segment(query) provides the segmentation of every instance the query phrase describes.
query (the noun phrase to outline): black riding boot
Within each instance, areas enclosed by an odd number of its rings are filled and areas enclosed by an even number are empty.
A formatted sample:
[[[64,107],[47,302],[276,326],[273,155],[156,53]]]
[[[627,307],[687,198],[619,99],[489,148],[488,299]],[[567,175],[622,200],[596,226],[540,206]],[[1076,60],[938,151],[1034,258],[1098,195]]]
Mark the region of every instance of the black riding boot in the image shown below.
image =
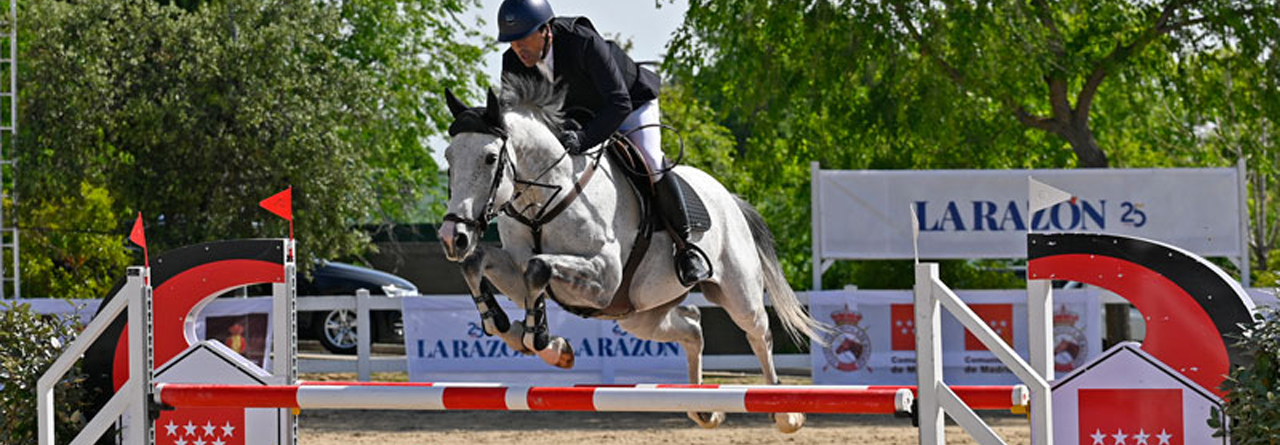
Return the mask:
[[[711,271],[702,255],[688,240],[691,233],[690,220],[685,196],[673,172],[667,171],[655,185],[657,203],[662,216],[679,239],[675,256],[676,273],[683,286],[691,286],[710,277]]]

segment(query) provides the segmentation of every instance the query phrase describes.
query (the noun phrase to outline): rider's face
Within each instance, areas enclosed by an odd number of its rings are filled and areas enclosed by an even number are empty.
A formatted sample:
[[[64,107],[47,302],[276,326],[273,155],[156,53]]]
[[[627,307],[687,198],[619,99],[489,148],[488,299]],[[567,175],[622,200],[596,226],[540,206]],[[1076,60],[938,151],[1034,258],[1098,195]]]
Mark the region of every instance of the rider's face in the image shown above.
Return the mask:
[[[544,40],[544,36],[550,37],[546,34],[550,31],[544,28],[522,39],[511,42],[511,48],[518,56],[523,64],[527,67],[534,67],[542,55],[545,44],[549,43],[549,39]]]

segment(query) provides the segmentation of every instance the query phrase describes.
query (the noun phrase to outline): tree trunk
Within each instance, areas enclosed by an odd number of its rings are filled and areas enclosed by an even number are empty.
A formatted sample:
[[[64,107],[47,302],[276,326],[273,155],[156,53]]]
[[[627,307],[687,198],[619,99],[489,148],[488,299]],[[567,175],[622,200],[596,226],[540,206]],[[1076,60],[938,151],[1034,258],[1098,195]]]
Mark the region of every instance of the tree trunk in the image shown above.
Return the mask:
[[[1077,156],[1080,168],[1108,168],[1109,164],[1107,157],[1098,144],[1087,123],[1075,125],[1064,125],[1058,130],[1057,134],[1068,142]]]

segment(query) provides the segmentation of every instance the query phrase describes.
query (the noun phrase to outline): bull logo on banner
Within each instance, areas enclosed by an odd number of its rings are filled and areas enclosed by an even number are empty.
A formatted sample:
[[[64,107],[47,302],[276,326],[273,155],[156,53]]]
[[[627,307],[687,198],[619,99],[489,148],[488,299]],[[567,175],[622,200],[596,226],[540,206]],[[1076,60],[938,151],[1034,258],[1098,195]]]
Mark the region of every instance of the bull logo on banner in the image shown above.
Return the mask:
[[[859,324],[863,317],[861,313],[850,311],[846,304],[845,309],[831,313],[831,318],[835,325],[835,331],[827,341],[828,346],[822,350],[829,366],[844,372],[854,372],[865,368],[870,371],[866,365],[872,352],[872,341],[864,329]]]

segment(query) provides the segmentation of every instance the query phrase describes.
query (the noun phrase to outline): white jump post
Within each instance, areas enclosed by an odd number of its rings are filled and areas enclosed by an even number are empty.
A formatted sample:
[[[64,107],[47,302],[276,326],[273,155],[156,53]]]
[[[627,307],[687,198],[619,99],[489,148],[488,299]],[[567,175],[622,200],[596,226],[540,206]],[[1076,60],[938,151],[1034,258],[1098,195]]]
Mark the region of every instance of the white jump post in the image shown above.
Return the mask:
[[[122,415],[128,415],[126,437],[145,438],[149,443],[153,440],[151,424],[148,413],[152,371],[151,287],[149,283],[150,269],[142,267],[129,267],[126,283],[102,309],[97,317],[84,329],[55,362],[39,379],[37,387],[38,409],[38,444],[53,445],[57,443],[55,435],[54,390],[56,385],[103,332],[107,329],[121,312],[128,308],[129,363],[130,378],[114,396],[105,404],[72,441],[71,445],[89,445],[95,443],[110,426]]]
[[[273,356],[272,367],[272,375],[275,379],[273,383],[279,385],[291,385],[297,383],[297,326],[296,303],[296,240],[288,239],[285,245],[284,278],[282,283],[272,283],[273,310],[272,317],[272,352]],[[296,417],[291,411],[281,410],[279,417],[280,423],[278,445],[296,445],[297,431]]]
[[[919,441],[921,445],[945,445],[944,413],[948,414],[981,444],[1005,444],[943,380],[941,338],[941,309],[945,308],[1006,365],[1030,390],[1031,407],[1032,443],[1038,445],[1052,445],[1052,421],[1050,388],[1047,380],[1038,370],[1029,365],[941,281],[936,263],[923,263],[916,266],[914,287],[917,354]],[[1039,353],[1033,352],[1033,359],[1041,368],[1049,359],[1046,350]],[[1032,351],[1039,348],[1035,342],[1048,343],[1038,337],[1033,337]],[[1028,296],[1041,300],[1038,304],[1045,305],[1045,296]],[[1051,371],[1052,361],[1047,362]],[[1032,308],[1032,314],[1040,312]]]

